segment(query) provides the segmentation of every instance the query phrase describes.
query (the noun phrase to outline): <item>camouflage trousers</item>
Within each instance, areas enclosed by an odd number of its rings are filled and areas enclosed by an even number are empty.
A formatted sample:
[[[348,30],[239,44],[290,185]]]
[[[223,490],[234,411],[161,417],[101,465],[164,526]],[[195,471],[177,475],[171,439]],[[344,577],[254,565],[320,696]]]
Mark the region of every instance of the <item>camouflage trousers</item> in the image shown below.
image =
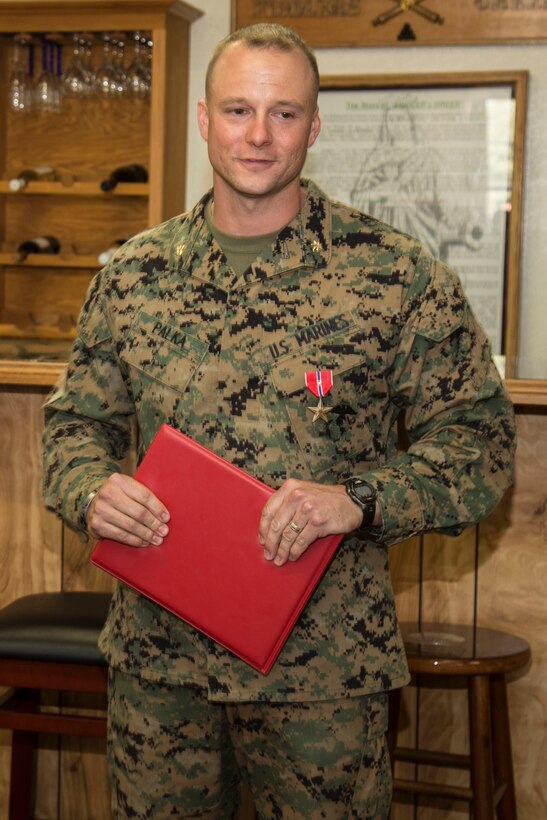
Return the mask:
[[[242,780],[249,786],[259,818],[288,820],[343,819],[387,820],[391,801],[391,772],[385,737],[387,725],[387,696],[383,694],[320,702],[288,703],[218,703],[207,701],[207,692],[198,687],[153,684],[111,669],[109,685],[109,722],[108,755],[114,818],[206,818],[210,820],[227,820],[238,816]]]

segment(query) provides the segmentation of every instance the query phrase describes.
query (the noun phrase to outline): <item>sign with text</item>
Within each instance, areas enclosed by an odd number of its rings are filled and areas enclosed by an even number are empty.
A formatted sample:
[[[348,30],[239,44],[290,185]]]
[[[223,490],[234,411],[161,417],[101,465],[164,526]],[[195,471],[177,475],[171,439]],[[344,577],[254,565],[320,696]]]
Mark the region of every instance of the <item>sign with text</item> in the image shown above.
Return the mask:
[[[512,376],[517,352],[520,264],[522,184],[525,129],[527,76],[525,72],[462,72],[416,75],[374,75],[322,77],[319,98],[322,127],[319,137],[309,151],[303,172],[332,197],[420,239],[432,255],[457,271],[473,308],[491,340],[495,355],[505,357],[507,374]]]
[[[232,0],[232,29],[260,22],[276,22],[293,28],[313,47],[351,46],[432,45],[547,42],[547,0],[434,0]]]

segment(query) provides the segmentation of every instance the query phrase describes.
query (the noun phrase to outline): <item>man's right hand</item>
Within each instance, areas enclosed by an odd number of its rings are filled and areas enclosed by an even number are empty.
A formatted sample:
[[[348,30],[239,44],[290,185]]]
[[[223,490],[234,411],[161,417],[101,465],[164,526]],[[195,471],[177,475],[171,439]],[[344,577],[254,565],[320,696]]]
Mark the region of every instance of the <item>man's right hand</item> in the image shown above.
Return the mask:
[[[124,474],[113,473],[101,487],[91,503],[87,512],[87,526],[89,534],[94,538],[107,538],[137,547],[145,547],[151,545],[160,545],[168,532],[169,512],[151,491],[138,481]]]

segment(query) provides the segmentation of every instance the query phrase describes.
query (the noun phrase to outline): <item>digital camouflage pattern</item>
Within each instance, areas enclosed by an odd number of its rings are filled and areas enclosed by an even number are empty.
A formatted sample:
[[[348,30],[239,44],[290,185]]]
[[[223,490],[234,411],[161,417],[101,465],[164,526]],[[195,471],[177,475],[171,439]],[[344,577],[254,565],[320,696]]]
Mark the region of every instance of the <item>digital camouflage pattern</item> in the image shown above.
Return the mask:
[[[385,735],[387,724],[387,698],[385,694],[306,703],[273,703],[209,704],[206,691],[198,687],[152,684],[113,669],[109,701],[109,768],[112,773],[113,818],[146,818],[199,817],[216,820],[238,817],[241,772],[245,773],[259,817],[271,820],[321,820],[388,820],[391,794],[391,770]]]
[[[408,674],[395,614],[387,560],[387,545],[422,531],[437,530],[454,535],[492,510],[511,481],[515,439],[513,410],[493,363],[488,341],[472,313],[457,277],[414,239],[326,197],[313,183],[302,181],[308,194],[300,214],[280,232],[270,248],[238,279],[205,224],[204,209],[211,192],[192,210],[128,241],[93,281],[81,314],[77,338],[66,374],[46,404],[45,492],[48,505],[76,528],[83,499],[105,480],[129,447],[131,416],[137,414],[140,457],[164,421],[276,488],[288,477],[333,483],[359,474],[378,489],[384,524],[370,538],[346,537],[267,678],[162,609],[120,584],[100,643],[113,666],[158,682],[191,682],[208,687],[211,699],[293,701],[327,699],[382,691],[407,683]],[[335,408],[324,422],[313,423],[308,407],[318,402],[305,387],[305,371],[332,369],[335,383],[325,402]],[[410,447],[404,452],[397,451],[397,420],[402,413]]]

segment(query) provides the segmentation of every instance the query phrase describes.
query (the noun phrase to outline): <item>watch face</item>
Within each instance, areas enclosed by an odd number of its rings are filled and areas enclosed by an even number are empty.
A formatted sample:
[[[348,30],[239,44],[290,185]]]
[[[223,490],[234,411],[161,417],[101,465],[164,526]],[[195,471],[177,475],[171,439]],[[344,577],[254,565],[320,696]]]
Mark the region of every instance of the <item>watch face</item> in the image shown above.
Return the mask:
[[[376,494],[373,487],[363,480],[359,479],[355,479],[350,484],[350,486],[356,496],[364,503],[369,502],[375,498]]]
[[[345,482],[347,492],[354,502],[361,507],[363,514],[363,520],[360,529],[368,529],[373,523],[376,511],[376,492],[374,488],[363,479],[355,478],[351,478]]]

